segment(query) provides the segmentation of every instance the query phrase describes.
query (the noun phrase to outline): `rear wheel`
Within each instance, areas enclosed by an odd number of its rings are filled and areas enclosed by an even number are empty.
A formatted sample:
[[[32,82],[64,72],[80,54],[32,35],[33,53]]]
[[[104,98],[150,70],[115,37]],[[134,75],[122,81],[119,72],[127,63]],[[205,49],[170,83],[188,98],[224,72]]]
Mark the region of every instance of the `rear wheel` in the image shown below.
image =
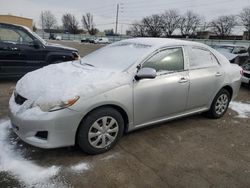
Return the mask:
[[[217,95],[216,95],[208,112],[207,113],[210,118],[214,118],[214,119],[222,117],[225,113],[227,111],[230,100],[231,97],[229,91],[225,89],[221,89]]]
[[[106,108],[101,108],[94,111],[89,114],[82,122],[79,128],[78,135],[77,134],[78,142],[78,143],[81,149],[85,152],[89,154],[99,154],[107,151],[114,147],[122,135],[123,134],[124,126],[124,122],[122,117],[120,113],[114,109],[109,107],[104,107]]]

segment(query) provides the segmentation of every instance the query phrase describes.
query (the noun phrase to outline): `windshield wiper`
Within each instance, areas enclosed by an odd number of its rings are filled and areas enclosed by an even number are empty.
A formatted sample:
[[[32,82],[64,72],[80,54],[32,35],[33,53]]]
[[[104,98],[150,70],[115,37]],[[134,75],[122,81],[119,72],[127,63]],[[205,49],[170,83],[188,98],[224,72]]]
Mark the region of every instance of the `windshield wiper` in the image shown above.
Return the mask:
[[[96,67],[93,65],[88,63],[84,63],[83,65],[87,65],[92,67]]]

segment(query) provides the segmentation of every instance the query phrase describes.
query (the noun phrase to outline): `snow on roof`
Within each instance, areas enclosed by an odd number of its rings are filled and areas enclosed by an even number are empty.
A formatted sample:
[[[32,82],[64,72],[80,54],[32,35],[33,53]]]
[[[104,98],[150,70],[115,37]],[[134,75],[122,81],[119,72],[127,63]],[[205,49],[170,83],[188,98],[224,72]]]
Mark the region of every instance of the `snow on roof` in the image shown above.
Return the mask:
[[[181,45],[179,46],[186,45],[192,45],[196,46],[207,47],[207,45],[197,42],[182,40],[177,39],[161,38],[134,38],[130,39],[123,40],[120,42],[126,42],[139,43],[145,45],[149,45],[153,47],[154,48],[158,48],[166,46],[176,46]]]

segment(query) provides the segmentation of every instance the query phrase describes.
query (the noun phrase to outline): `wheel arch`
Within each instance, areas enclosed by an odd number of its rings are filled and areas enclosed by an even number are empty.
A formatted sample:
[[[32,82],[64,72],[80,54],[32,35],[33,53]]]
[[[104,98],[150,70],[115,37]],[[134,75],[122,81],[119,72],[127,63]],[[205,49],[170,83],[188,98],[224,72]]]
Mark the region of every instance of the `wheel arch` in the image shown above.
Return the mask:
[[[83,116],[79,124],[78,125],[77,129],[75,133],[75,144],[77,144],[77,137],[80,126],[83,121],[88,115],[94,111],[99,109],[102,108],[108,107],[112,108],[116,110],[121,114],[124,121],[124,132],[125,134],[128,130],[129,121],[129,117],[128,114],[125,109],[120,106],[115,104],[105,104],[95,107],[92,109],[87,113]]]
[[[233,93],[233,88],[229,85],[226,85],[220,89],[226,89],[230,94],[230,101],[232,99]]]

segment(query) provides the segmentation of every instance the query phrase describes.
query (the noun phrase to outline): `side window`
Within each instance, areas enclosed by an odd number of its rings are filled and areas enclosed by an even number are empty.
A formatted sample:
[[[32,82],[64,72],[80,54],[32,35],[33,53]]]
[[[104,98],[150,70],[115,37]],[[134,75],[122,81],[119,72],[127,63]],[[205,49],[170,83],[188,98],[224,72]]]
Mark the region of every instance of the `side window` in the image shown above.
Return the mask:
[[[19,41],[20,35],[16,32],[10,29],[4,28],[0,28],[0,38],[1,42],[12,43],[17,43]]]
[[[240,54],[247,53],[247,49],[244,47],[240,47],[239,50],[238,54],[239,53]]]
[[[191,48],[189,55],[189,65],[190,69],[204,68],[209,67],[215,66],[218,65],[218,61],[217,60],[211,52],[207,50],[199,48],[193,48],[195,47]]]
[[[180,71],[184,70],[184,60],[183,55],[182,48],[173,48],[169,49],[163,50],[156,54],[144,63],[143,66],[144,67],[154,68],[157,72],[168,71]]]
[[[3,42],[7,43],[22,44],[31,44],[33,41],[33,39],[26,33],[21,30],[9,28],[0,28],[0,41]]]

